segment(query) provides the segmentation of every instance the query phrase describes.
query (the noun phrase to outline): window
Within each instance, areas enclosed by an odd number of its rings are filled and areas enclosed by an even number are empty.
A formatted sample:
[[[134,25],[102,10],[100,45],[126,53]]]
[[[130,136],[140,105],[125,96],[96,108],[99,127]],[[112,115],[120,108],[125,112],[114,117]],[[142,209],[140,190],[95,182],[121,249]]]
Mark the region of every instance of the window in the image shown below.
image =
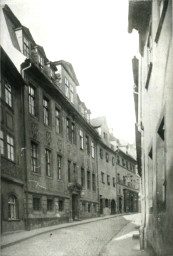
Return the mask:
[[[73,145],[75,142],[75,125],[76,124],[72,123],[71,128],[71,141]]]
[[[32,172],[38,173],[39,169],[38,168],[38,145],[36,143],[32,142],[31,143],[31,168]]]
[[[116,158],[112,157],[112,164],[114,167],[115,163],[115,159]]]
[[[122,165],[125,166],[125,161],[122,157]]]
[[[40,198],[34,197],[33,200],[33,210],[35,211],[39,211],[40,209]]]
[[[29,113],[33,115],[37,114],[35,112],[35,88],[31,86],[28,87],[29,93]]]
[[[91,141],[91,155],[93,159],[95,156],[95,148],[94,143],[95,142]]]
[[[0,154],[4,155],[4,132],[2,131],[0,131]]]
[[[163,118],[159,127],[158,132],[159,135],[162,140],[164,141],[165,133],[165,127],[164,122],[164,118]]]
[[[17,200],[15,196],[14,195],[10,195],[8,199],[8,218],[9,220],[13,220],[17,219]]]
[[[7,135],[7,155],[8,159],[9,159],[13,161],[14,161],[14,139],[9,135]]]
[[[103,150],[104,149],[100,148],[100,158],[103,159]]]
[[[11,108],[12,106],[12,90],[11,85],[6,82],[5,85],[5,101]]]
[[[86,205],[83,201],[82,203],[82,211],[85,212],[86,210]]]
[[[85,185],[85,173],[83,168],[81,168],[81,184],[83,188]]]
[[[95,191],[96,191],[96,180],[94,172],[92,175],[92,190]]]
[[[61,156],[58,155],[57,158],[57,170],[58,180],[62,179],[61,178],[61,167],[62,161],[61,160]]]
[[[107,135],[104,131],[103,136],[104,134],[104,139],[107,139]]]
[[[47,211],[53,211],[53,199],[47,199]]]
[[[43,100],[43,118],[44,124],[49,125],[49,102],[45,97]]]
[[[113,177],[113,187],[115,187],[115,177]]]
[[[30,52],[29,46],[29,42],[24,36],[23,38],[23,54],[28,58],[29,58]]]
[[[60,133],[60,111],[57,109],[55,109],[55,128],[57,133]]]
[[[76,168],[76,163],[73,163],[73,174],[74,180],[75,182],[77,177]]]
[[[126,159],[126,167],[128,170],[128,161]]]
[[[117,177],[117,181],[120,182],[120,174],[118,172]]]
[[[120,158],[118,154],[117,157],[117,163],[120,164]]]
[[[84,147],[84,137],[83,132],[84,131],[80,130],[80,149],[83,149]]]
[[[107,184],[110,185],[110,177],[111,176],[107,175]]]
[[[43,68],[44,64],[44,58],[39,54],[38,53],[38,58],[41,69]]]
[[[108,207],[109,205],[108,199],[105,199],[105,207]]]
[[[89,138],[86,134],[86,148],[88,156],[90,153],[90,147],[89,142]]]
[[[69,98],[69,83],[67,79],[65,77],[65,96]]]
[[[70,138],[70,121],[67,117],[66,122],[66,135],[69,140]]]
[[[96,204],[93,204],[93,211],[96,212]]]
[[[71,180],[71,161],[68,161],[68,182],[72,181]]]
[[[73,87],[74,86],[70,85],[70,99],[71,103],[74,103],[74,92]]]
[[[64,207],[64,201],[63,200],[59,200],[59,211],[63,211]]]
[[[51,175],[51,151],[47,149],[45,149],[45,154],[46,168],[46,174],[49,178]]]
[[[90,189],[90,171],[87,171],[87,189]]]
[[[109,155],[110,154],[106,153],[106,162],[109,162]]]
[[[101,172],[101,178],[103,184],[104,182],[104,174],[105,173]]]
[[[127,177],[123,176],[123,182],[126,186],[126,178]]]
[[[88,204],[88,212],[92,211],[91,210],[91,206],[89,202]]]

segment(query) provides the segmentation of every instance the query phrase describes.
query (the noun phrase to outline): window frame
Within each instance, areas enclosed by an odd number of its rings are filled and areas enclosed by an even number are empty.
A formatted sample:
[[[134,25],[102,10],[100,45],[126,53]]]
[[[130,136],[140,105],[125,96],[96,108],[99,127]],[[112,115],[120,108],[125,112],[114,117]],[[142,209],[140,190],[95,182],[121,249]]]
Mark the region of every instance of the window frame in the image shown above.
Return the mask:
[[[38,164],[38,144],[33,141],[31,141],[31,169],[33,173],[39,173]],[[35,151],[34,153],[33,149],[33,145],[34,146],[36,150]]]
[[[93,140],[91,142],[91,154],[92,158],[95,158],[95,144]]]
[[[13,106],[13,99],[12,92],[12,88],[11,84],[9,84],[6,80],[5,83],[4,88],[5,86],[4,90],[5,98],[5,102],[8,106],[12,108]]]
[[[80,143],[80,149],[83,150],[84,148],[84,134],[83,130],[80,129],[79,133]]]
[[[7,142],[6,140],[7,145],[6,143],[7,147],[7,157],[9,160],[14,162],[15,160],[15,147],[14,143],[15,145],[14,137],[9,134],[7,134],[6,136]],[[8,137],[13,140],[13,144],[10,144],[8,140]],[[11,159],[11,154],[13,156]],[[9,151],[10,153],[10,158],[9,155]]]
[[[10,194],[8,197],[8,220],[17,220],[18,210],[18,203],[17,198],[14,194]],[[10,198],[14,199],[14,202],[10,202]],[[12,212],[13,210],[13,214]],[[9,214],[10,212],[10,216]]]
[[[36,116],[36,88],[33,86],[29,84],[28,87],[28,101],[29,113],[34,116]],[[32,94],[31,91],[35,92]]]
[[[5,140],[4,131],[2,130],[0,130],[0,154],[4,156],[5,154]]]
[[[58,155],[57,156],[57,174],[58,180],[61,180],[62,178],[62,156]]]
[[[45,160],[46,174],[47,177],[51,177],[52,176],[51,167],[51,150],[47,148],[45,148]]]
[[[43,97],[43,123],[48,126],[49,126],[50,122],[50,121],[49,118],[50,120],[49,106],[50,102],[49,101],[47,98],[48,97]]]

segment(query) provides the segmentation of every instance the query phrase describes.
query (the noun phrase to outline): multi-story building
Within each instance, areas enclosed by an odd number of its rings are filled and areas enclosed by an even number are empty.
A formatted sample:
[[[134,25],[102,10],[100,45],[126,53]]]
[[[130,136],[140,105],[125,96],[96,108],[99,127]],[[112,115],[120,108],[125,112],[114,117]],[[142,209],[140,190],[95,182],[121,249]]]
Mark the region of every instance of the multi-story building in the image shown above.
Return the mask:
[[[111,138],[108,126],[105,117],[99,117],[94,119],[93,120],[92,118],[91,123],[95,128],[100,136],[101,139],[97,145],[98,170],[99,193],[99,198],[100,214],[108,215],[109,214],[115,214],[117,211],[117,202],[116,181],[116,155],[113,146],[110,141],[111,141]]]
[[[1,125],[0,136],[1,142],[0,146],[1,154],[1,184],[2,194],[1,201],[2,209],[1,213],[2,219],[2,223],[1,225],[2,231],[7,231],[19,229],[24,229],[24,207],[23,203],[24,199],[24,191],[25,177],[24,173],[25,167],[24,160],[24,150],[23,146],[24,140],[24,132],[23,128],[24,122],[23,101],[22,96],[24,88],[24,81],[14,65],[7,55],[3,48],[0,48],[1,54],[1,121]]]
[[[80,85],[71,64],[63,60],[52,62],[48,59],[42,46],[37,45],[28,28],[24,27],[6,4],[1,11],[1,24],[3,31],[1,42],[2,73],[1,82],[2,86],[1,99],[2,116],[1,123],[1,159],[2,173],[1,177],[2,191],[2,231],[4,232],[22,229],[30,229],[85,218],[93,217],[99,214],[114,214],[118,211],[117,204],[117,188],[116,183],[117,171],[116,160],[117,154],[111,143],[112,138],[104,118],[94,120],[90,123],[90,111],[77,95],[76,87]],[[131,210],[126,207],[127,211]]]
[[[46,225],[50,225],[74,219],[96,216],[98,211],[98,195],[97,176],[96,143],[97,133],[90,124],[90,112],[80,100],[76,92],[76,88],[79,84],[71,64],[64,61],[59,61],[54,63],[48,60],[44,51],[43,47],[36,44],[29,30],[23,26],[11,11],[7,5],[3,8],[4,24],[5,29],[5,23],[14,48],[27,58],[21,65],[22,80],[25,85],[19,99],[23,99],[23,107],[21,112],[21,106],[19,100],[15,106],[18,109],[12,114],[20,114],[24,119],[22,125],[22,118],[16,117],[21,126],[15,130],[20,137],[19,143],[24,133],[24,138],[20,147],[25,158],[25,166],[22,170],[25,175],[25,185],[24,194],[21,193],[24,207],[26,228],[30,229]],[[11,136],[10,141],[17,150],[15,155],[19,155],[17,147],[18,140],[11,142]],[[2,144],[3,142],[4,134],[2,132]],[[21,133],[20,127],[24,128]]]
[[[100,136],[101,140],[97,145],[98,163],[98,178],[99,186],[100,208],[100,214],[104,214],[128,212],[138,212],[138,195],[140,178],[136,171],[136,161],[132,155],[127,152],[124,152],[121,145],[119,140],[116,139],[110,131],[107,124],[105,117],[97,117],[99,118],[92,119],[91,122],[93,126],[98,132]]]
[[[136,160],[129,154],[124,152],[120,149],[118,148],[116,156],[116,160],[117,166],[116,164],[117,184],[117,208],[119,213],[124,212],[138,212],[138,196],[140,177],[137,175],[136,170]]]
[[[172,212],[173,206],[173,188],[172,184],[173,178],[173,142],[172,138],[173,130],[173,74],[172,70],[173,64],[173,2],[170,0],[157,0],[153,1],[129,1],[129,32],[132,32],[133,28],[139,32],[139,49],[140,55],[139,59],[133,58],[133,68],[135,87],[135,105],[137,117],[136,132],[138,145],[137,149],[138,163],[139,169],[142,174],[142,207],[143,217],[141,231],[141,245],[147,247],[152,246],[157,255],[172,255],[173,251],[173,216]]]

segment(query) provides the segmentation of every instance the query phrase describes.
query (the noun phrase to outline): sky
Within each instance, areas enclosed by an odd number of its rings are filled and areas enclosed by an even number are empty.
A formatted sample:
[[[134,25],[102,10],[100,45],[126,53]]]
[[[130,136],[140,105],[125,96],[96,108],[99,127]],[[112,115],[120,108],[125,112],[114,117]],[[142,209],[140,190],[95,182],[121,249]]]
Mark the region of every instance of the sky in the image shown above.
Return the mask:
[[[92,112],[91,118],[99,116],[106,116],[108,124],[116,137],[133,144],[135,140],[135,119],[133,93],[132,59],[137,53],[138,47],[138,37],[137,33],[128,34],[128,0],[119,1],[113,0],[1,0],[1,4],[8,4],[13,12],[24,26],[28,27],[36,43],[44,47],[48,59],[52,61],[63,60],[70,62],[72,64],[80,85],[77,89],[80,98]]]

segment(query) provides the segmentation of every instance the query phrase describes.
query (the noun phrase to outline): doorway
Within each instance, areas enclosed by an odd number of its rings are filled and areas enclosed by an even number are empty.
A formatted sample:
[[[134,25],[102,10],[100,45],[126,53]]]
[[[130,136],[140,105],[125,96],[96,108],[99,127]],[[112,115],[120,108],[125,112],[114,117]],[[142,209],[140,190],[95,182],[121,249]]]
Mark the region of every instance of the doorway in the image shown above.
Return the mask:
[[[79,218],[78,203],[78,195],[74,194],[72,194],[72,219],[75,220]]]
[[[111,214],[115,214],[116,212],[116,205],[115,200],[112,200],[111,203]]]

